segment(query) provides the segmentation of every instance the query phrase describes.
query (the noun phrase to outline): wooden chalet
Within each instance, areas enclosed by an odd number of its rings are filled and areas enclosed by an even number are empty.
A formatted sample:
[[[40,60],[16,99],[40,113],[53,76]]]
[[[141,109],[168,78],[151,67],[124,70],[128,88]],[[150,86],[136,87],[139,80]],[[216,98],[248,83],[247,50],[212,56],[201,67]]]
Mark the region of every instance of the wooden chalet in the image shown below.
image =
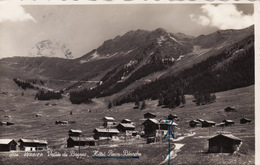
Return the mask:
[[[82,133],[82,131],[81,130],[77,130],[71,129],[67,132],[69,133],[69,137],[77,137],[81,135]]]
[[[213,121],[208,121],[206,120],[202,122],[202,127],[212,127],[216,125],[217,124]]]
[[[223,120],[222,122],[226,123],[225,124],[225,126],[230,126],[235,124],[236,123],[232,120]]]
[[[135,126],[133,124],[127,123],[121,123],[116,126],[116,127],[120,132],[133,131],[135,130]]]
[[[96,140],[94,138],[90,137],[69,137],[67,140],[67,146],[68,148],[76,146],[95,146],[96,144]]]
[[[240,121],[241,124],[251,123],[252,120],[251,120],[247,118],[244,118],[240,119]]]
[[[46,140],[30,139],[20,139],[18,142],[20,143],[19,148],[20,146],[20,150],[29,151],[35,151],[47,149],[48,142]]]
[[[94,139],[109,139],[113,138],[113,137],[118,135],[120,133],[117,129],[113,128],[110,129],[106,128],[97,128],[92,132],[96,133],[94,135]]]
[[[11,139],[0,139],[0,151],[7,151],[16,150],[17,142],[16,144],[15,140]]]
[[[144,118],[148,118],[146,119],[151,118],[156,118],[156,115],[153,114],[149,112],[148,112],[144,114]]]
[[[159,121],[155,119],[150,119],[150,118],[148,119],[141,124],[144,126],[144,131],[145,135],[143,136],[148,137],[154,137],[159,133],[163,131],[161,130],[166,130],[167,132],[169,125],[173,132],[174,126],[178,125],[176,123],[169,120],[161,120],[159,123]]]
[[[200,122],[196,120],[191,120],[189,123],[190,128],[191,127],[195,127],[200,124]]]
[[[209,145],[208,152],[213,153],[233,153],[233,152],[238,150],[239,145],[240,145],[242,140],[230,134],[220,134],[208,139],[209,143]]]
[[[201,122],[201,123],[205,121],[206,120],[201,119],[197,119],[197,121]]]

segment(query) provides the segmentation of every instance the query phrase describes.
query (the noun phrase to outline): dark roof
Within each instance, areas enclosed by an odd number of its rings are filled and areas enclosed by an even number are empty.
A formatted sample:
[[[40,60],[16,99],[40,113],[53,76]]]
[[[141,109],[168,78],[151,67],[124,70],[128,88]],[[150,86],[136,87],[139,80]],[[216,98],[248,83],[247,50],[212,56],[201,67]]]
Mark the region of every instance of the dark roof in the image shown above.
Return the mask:
[[[192,120],[188,123],[195,122],[193,123],[198,123],[199,125],[200,122],[196,120]]]
[[[251,121],[251,119],[245,118],[240,119],[243,120]]]
[[[221,134],[217,135],[208,139],[209,140],[220,137],[221,136],[223,136],[230,139],[234,140],[243,141],[239,138],[234,136],[235,135],[229,134]]]
[[[163,124],[176,126],[179,125],[171,120],[160,120],[160,124]]]

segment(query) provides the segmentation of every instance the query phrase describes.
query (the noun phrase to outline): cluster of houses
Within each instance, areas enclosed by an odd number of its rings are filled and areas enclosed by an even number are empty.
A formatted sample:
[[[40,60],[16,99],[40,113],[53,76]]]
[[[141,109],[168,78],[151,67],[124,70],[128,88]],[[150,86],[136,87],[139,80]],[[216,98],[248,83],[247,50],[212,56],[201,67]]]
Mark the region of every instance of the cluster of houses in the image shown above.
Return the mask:
[[[195,127],[199,126],[204,127],[211,127],[216,126],[216,125],[221,127],[226,126],[230,126],[235,124],[236,123],[232,120],[224,120],[218,124],[216,122],[207,120],[199,119],[195,120],[191,120],[189,123],[190,128],[191,127]],[[240,119],[240,124],[244,124],[252,122],[251,121],[251,120],[247,118],[244,118]]]
[[[0,151],[6,151],[17,150],[17,144],[19,147],[20,151],[34,151],[43,150],[47,149],[48,145],[48,142],[46,140],[30,139],[22,139],[24,138],[20,139],[17,142],[13,139],[0,139]],[[19,142],[19,146],[18,144]]]

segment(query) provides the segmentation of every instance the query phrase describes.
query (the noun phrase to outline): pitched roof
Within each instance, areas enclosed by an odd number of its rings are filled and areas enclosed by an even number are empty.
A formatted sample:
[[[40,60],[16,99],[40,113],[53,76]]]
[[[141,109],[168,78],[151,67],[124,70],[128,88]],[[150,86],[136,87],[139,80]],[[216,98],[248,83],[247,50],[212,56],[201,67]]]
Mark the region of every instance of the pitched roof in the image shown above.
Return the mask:
[[[83,133],[81,132],[83,131],[79,130],[70,129],[69,132],[78,133]]]
[[[15,140],[11,139],[0,139],[0,144],[8,144],[13,141]]]
[[[121,125],[126,128],[135,128],[135,126],[129,123],[122,123],[118,124]]]
[[[188,123],[195,122],[193,123],[198,123],[199,125],[200,122],[196,120],[192,120]]]
[[[143,115],[150,115],[157,116],[149,112],[148,112]]]
[[[31,139],[20,139],[19,142],[30,143],[38,143],[43,144],[47,144],[49,143],[45,140]]]
[[[74,141],[94,141],[96,140],[92,137],[71,137],[68,139],[72,139]]]
[[[101,132],[106,133],[104,132],[111,133],[119,133],[119,131],[117,129],[113,128],[109,129],[105,128],[96,128],[94,129],[98,132]]]
[[[221,122],[230,122],[231,123],[235,121],[231,120],[224,120]]]
[[[223,136],[230,139],[242,141],[240,138],[233,136],[235,135],[229,134],[221,134],[217,135],[208,139],[208,140],[222,136]]]
[[[104,119],[107,120],[116,120],[112,117],[109,117],[105,116]]]
[[[215,122],[213,121],[204,120],[206,121],[203,121],[211,124],[215,124]]]
[[[145,121],[149,120],[156,124],[159,124],[159,121],[155,119],[148,119]]]

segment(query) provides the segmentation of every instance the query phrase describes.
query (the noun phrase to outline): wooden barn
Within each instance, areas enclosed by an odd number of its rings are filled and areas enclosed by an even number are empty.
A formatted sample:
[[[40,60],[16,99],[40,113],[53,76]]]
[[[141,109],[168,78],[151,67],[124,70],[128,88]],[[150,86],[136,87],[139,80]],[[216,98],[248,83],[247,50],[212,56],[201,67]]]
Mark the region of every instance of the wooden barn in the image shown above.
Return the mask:
[[[123,123],[130,123],[131,125],[132,121],[129,119],[124,119],[120,122]]]
[[[230,126],[235,124],[236,123],[232,120],[223,120],[222,122],[226,123],[225,124],[225,126]]]
[[[251,120],[247,118],[244,118],[240,119],[240,121],[241,124],[251,123],[252,120]]]
[[[12,139],[0,139],[0,151],[7,151],[16,150],[17,143]]]
[[[104,122],[103,125],[105,128],[110,127],[115,127],[116,125],[115,121],[114,123],[115,119],[112,117],[106,117],[106,115],[103,119]]]
[[[233,153],[233,152],[238,150],[239,145],[240,145],[242,140],[230,134],[220,134],[208,139],[209,143],[209,145],[208,152],[213,153]]]
[[[121,123],[117,125],[116,128],[121,132],[131,131],[135,130],[135,126],[133,124],[127,123]]]
[[[213,121],[208,121],[206,120],[202,122],[202,127],[212,127],[216,125],[217,124]]]
[[[77,130],[71,129],[67,132],[69,133],[69,137],[77,137],[81,135],[82,133],[82,131],[81,130]]]
[[[20,139],[18,142],[20,143],[19,148],[20,146],[20,150],[29,151],[35,151],[47,149],[48,142],[46,140],[30,139]]]
[[[95,146],[96,144],[96,140],[94,138],[90,137],[69,137],[67,140],[67,146],[68,148],[76,146]]]
[[[120,133],[117,129],[113,128],[110,129],[106,128],[97,128],[92,132],[96,133],[94,135],[94,139],[105,139],[112,138],[116,136]]]
[[[191,127],[195,127],[200,124],[200,122],[196,120],[191,120],[189,123],[190,128]]]
[[[144,118],[148,118],[146,119],[151,118],[156,118],[156,115],[153,114],[149,112],[148,112],[144,114]]]

